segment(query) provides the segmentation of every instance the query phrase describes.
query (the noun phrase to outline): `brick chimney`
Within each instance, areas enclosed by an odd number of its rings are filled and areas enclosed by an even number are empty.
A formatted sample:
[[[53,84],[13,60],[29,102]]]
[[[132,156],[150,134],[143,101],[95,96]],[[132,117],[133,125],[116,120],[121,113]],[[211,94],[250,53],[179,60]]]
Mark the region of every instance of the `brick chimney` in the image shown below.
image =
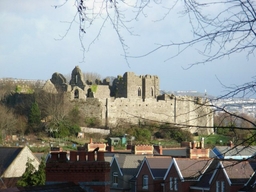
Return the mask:
[[[228,146],[232,148],[234,147],[234,145],[232,141],[230,140],[227,145]]]
[[[202,137],[201,140],[200,144],[200,148],[203,149],[205,148],[204,141],[204,137]]]
[[[161,156],[163,154],[162,150],[162,146],[158,145],[156,146],[154,146],[154,150],[156,150]]]

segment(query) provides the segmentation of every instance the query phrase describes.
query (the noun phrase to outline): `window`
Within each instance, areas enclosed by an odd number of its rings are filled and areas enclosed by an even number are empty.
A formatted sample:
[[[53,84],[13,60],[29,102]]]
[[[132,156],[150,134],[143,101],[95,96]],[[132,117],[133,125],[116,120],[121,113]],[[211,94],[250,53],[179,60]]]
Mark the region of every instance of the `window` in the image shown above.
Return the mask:
[[[225,192],[226,191],[225,188],[225,182],[223,181],[221,181],[221,192]]]
[[[151,96],[154,96],[154,90],[151,86]]]
[[[75,84],[79,83],[78,82],[78,75],[75,75]]]
[[[76,89],[74,93],[74,98],[77,99],[79,98],[79,91]]]
[[[93,97],[93,93],[90,87],[87,91],[87,97]]]
[[[148,175],[143,175],[142,186],[143,189],[148,189]]]
[[[174,190],[177,191],[178,189],[178,185],[177,178],[174,178]]]
[[[139,86],[138,91],[138,96],[141,96],[141,88]]]
[[[118,186],[118,173],[117,172],[113,172],[112,176],[112,180],[113,186]]]
[[[174,178],[170,177],[170,181],[169,182],[170,186],[170,190],[173,190],[173,179]]]
[[[220,181],[216,181],[216,192],[220,192]]]

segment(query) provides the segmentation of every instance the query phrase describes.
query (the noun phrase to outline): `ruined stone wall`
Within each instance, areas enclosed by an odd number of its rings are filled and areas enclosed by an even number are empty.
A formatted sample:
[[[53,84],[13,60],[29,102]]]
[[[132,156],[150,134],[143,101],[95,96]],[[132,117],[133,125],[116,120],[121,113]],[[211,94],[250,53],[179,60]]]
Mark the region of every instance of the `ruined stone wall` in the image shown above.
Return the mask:
[[[83,75],[79,67],[77,65],[73,70],[71,75],[71,79],[69,84],[73,87],[72,88],[76,86],[80,87],[83,91],[86,86],[86,84],[84,80]]]
[[[79,108],[82,112],[82,114],[84,117],[88,117],[95,118],[99,120],[100,120],[102,125],[105,126],[105,115],[104,110],[105,112],[104,105],[98,100],[100,99],[91,98],[87,98],[86,101],[80,101],[79,104]],[[78,104],[76,101],[74,104]]]
[[[144,121],[153,121],[161,123],[171,123],[179,127],[188,129],[192,133],[203,130],[205,134],[213,133],[212,129],[203,129],[206,127],[213,127],[213,115],[210,108],[204,105],[204,98],[168,95],[159,96],[159,77],[151,75],[139,76],[132,72],[127,72],[122,76],[118,76],[114,81],[111,88],[108,81],[102,83],[99,79],[96,85],[88,84],[85,83],[81,71],[77,65],[72,72],[72,75],[69,86],[65,84],[66,81],[63,75],[57,73],[52,76],[52,81],[56,89],[59,87],[63,88],[64,87],[70,96],[70,100],[76,100],[80,102],[80,106],[85,116],[100,119],[103,126],[112,127],[116,127],[118,124],[127,123],[137,124]],[[52,88],[52,86],[48,81],[48,88]],[[115,98],[110,96],[110,89],[112,94]]]
[[[109,98],[110,96],[110,91],[109,86],[105,85],[93,85],[96,86],[96,89],[94,93],[92,94],[94,94],[94,98],[101,98],[99,99],[105,98]]]
[[[144,102],[140,99],[127,99],[123,98],[100,100],[103,106],[107,107],[102,107],[104,115],[102,115],[109,127],[114,127],[119,124],[127,122],[128,123],[137,124],[144,121],[155,121],[161,123],[171,123],[179,127],[184,128],[188,130],[192,133],[199,132],[203,132],[206,134],[214,133],[212,128],[207,129],[204,127],[213,127],[213,114],[211,113],[211,109],[203,105],[195,103],[194,98],[192,97],[175,97],[174,99],[166,100],[161,100],[157,101],[154,99],[146,99]]]
[[[70,95],[70,100],[79,99],[86,100],[86,91],[85,91],[79,87],[78,86],[74,86],[72,90],[69,92],[68,92]]]
[[[108,106],[105,109],[107,120],[109,126],[114,127],[119,124],[122,123],[126,122],[130,123],[137,124],[140,122],[146,121],[150,120],[160,122],[173,122],[173,111],[172,102],[162,101],[157,102],[156,100],[151,100],[149,99],[144,102],[140,99],[132,99],[118,98],[112,101],[110,100],[102,101],[104,105]]]

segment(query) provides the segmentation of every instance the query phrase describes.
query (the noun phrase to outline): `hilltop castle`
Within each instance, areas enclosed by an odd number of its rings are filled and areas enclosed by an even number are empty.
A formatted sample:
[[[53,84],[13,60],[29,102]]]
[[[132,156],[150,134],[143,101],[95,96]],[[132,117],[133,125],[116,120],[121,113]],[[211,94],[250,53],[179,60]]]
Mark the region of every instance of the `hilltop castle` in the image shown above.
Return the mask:
[[[103,81],[97,80],[93,83],[84,80],[83,75],[79,67],[77,65],[72,71],[70,83],[68,83],[63,75],[58,73],[54,73],[51,79],[46,82],[43,88],[46,91],[54,93],[61,92],[67,93],[71,101],[81,101],[81,109],[84,110],[85,114],[101,119],[102,125],[109,127],[114,127],[121,123],[128,123],[137,124],[144,121],[153,121],[163,123],[170,123],[176,126],[187,129],[192,133],[199,132],[205,134],[209,134],[213,133],[213,116],[212,109],[204,104],[208,101],[204,98],[184,96],[165,95],[167,94],[160,95],[159,88],[159,77],[151,75],[138,76],[131,72],[127,72],[122,76],[117,76],[111,84],[109,79],[104,79]]]

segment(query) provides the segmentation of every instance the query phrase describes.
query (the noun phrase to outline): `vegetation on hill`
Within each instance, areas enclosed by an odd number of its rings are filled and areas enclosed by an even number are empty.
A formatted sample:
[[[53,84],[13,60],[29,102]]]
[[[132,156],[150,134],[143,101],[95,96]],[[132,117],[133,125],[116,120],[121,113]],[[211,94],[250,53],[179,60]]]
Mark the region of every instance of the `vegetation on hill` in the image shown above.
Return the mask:
[[[22,86],[18,86],[13,83],[6,82],[1,84],[0,101],[0,128],[1,132],[0,136],[2,145],[9,135],[21,135],[33,134],[39,136],[61,139],[66,138],[75,138],[78,132],[80,132],[80,126],[95,127],[99,127],[101,120],[91,116],[85,116],[80,107],[78,102],[70,102],[64,93],[47,93],[41,90],[38,85],[33,85],[29,84]],[[115,128],[111,130],[111,136],[120,136],[127,135],[128,141],[134,144],[155,144],[178,145],[183,141],[191,141],[200,139],[178,126],[169,124],[153,122],[144,120],[137,125],[133,125],[121,123]],[[225,113],[217,113],[214,120],[215,124],[215,133],[218,135],[205,136],[205,144],[210,146],[217,145],[224,145],[231,139],[234,143],[255,144],[255,131],[248,128],[254,128],[250,122],[254,122],[256,120],[242,113],[236,115]],[[87,134],[87,137],[103,138],[103,136]],[[26,90],[34,89],[32,91],[23,93],[21,87],[26,87]],[[19,88],[17,92],[17,87]]]

